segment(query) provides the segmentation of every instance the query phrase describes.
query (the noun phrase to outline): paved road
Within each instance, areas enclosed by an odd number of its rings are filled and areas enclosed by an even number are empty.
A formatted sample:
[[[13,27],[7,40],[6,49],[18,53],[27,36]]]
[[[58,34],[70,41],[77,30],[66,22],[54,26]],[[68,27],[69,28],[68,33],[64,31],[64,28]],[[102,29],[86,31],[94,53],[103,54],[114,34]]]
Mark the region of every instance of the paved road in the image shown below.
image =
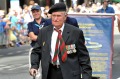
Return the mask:
[[[12,48],[4,49],[0,49],[0,79],[33,79],[29,76],[28,69],[28,52],[30,47],[28,45],[24,45],[26,46]]]
[[[115,27],[114,32],[114,57],[113,55],[114,58],[113,59],[115,63],[116,64],[111,65],[113,66],[112,77],[113,75],[112,79],[120,79],[120,33],[118,31],[117,27]]]

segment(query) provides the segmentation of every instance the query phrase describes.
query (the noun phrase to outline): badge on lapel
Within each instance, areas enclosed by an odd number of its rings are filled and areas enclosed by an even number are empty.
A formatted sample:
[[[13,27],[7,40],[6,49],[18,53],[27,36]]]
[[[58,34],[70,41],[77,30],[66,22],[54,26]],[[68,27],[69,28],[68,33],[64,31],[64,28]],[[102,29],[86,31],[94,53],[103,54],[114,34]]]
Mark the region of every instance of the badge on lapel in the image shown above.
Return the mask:
[[[70,44],[72,45],[66,45],[67,53],[67,54],[76,53],[76,48],[75,44]]]
[[[45,44],[45,40],[43,43],[43,47]]]

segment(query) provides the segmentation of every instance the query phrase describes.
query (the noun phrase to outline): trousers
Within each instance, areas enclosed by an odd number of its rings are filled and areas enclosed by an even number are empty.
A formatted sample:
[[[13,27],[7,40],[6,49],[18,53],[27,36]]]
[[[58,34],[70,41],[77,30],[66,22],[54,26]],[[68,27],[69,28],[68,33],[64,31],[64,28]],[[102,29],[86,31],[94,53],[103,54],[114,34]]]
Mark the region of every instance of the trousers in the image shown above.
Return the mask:
[[[49,68],[47,79],[63,79],[62,72],[61,73],[61,68],[55,65],[51,64],[50,63]]]

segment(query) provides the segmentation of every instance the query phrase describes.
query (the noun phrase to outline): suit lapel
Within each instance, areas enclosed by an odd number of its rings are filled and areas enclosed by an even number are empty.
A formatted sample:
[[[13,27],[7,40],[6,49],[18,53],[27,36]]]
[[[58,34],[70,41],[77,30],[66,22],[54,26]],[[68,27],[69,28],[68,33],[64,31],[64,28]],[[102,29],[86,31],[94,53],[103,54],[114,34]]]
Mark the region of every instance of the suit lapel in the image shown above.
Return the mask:
[[[49,27],[49,28],[47,32],[47,37],[49,48],[50,51],[51,49],[51,39],[53,31],[53,26],[51,25],[47,27]]]
[[[65,22],[65,24],[64,29],[62,35],[65,42],[66,44],[66,42],[69,37],[69,32],[70,34],[69,27]]]

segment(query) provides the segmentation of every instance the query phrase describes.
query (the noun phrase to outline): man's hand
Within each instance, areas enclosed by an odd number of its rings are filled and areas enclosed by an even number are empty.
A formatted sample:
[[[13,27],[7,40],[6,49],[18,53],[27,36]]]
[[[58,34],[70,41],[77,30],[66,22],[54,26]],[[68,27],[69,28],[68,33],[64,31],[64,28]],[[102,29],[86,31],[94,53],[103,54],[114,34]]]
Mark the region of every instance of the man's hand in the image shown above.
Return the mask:
[[[29,72],[31,76],[35,76],[38,72],[38,70],[33,68],[31,68]]]

